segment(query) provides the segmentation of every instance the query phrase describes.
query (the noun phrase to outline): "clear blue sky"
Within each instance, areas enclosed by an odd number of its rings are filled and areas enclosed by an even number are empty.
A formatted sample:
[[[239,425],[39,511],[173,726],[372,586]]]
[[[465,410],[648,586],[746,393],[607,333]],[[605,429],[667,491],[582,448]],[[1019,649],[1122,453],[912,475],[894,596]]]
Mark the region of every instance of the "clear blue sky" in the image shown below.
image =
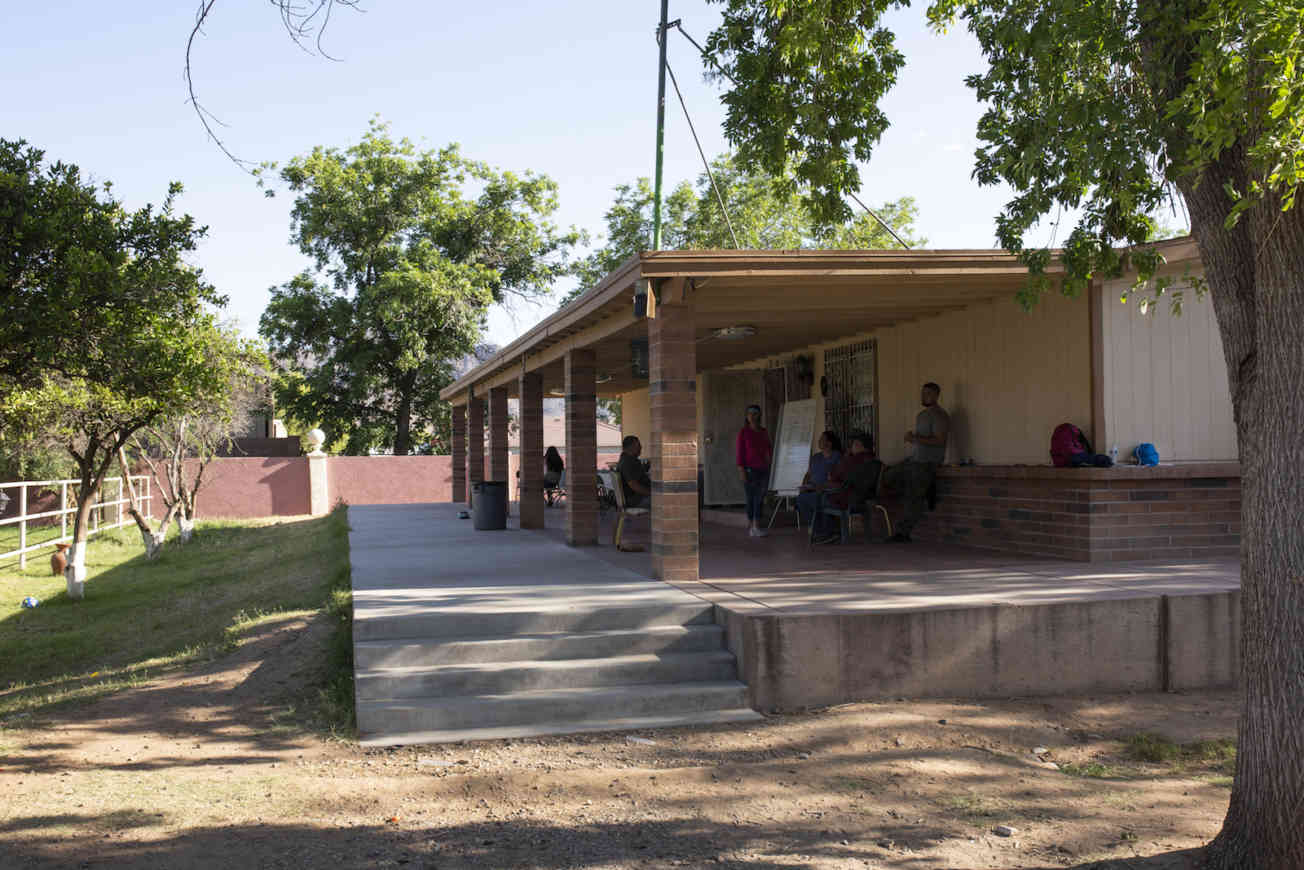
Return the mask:
[[[460,141],[466,154],[506,169],[532,169],[550,174],[560,185],[559,223],[599,231],[615,185],[653,172],[657,0],[574,0],[546,3],[503,0],[445,4],[428,0],[363,0],[365,12],[337,9],[324,44],[339,62],[303,53],[288,40],[270,3],[220,0],[194,56],[199,100],[227,126],[221,132],[232,151],[249,160],[282,162],[319,144],[345,146],[357,140],[374,114],[390,122],[393,133],[433,146]],[[0,56],[4,56],[2,137],[23,139],[105,181],[132,207],[161,200],[169,180],[185,183],[181,207],[211,229],[195,261],[231,300],[228,311],[252,334],[271,287],[290,279],[306,262],[289,243],[289,195],[269,199],[208,140],[187,102],[182,74],[184,47],[197,3],[137,0],[80,2],[8,4],[0,17]],[[921,8],[891,16],[909,64],[885,107],[893,124],[863,175],[862,198],[870,204],[913,194],[920,205],[920,230],[933,248],[991,247],[1003,190],[978,188],[970,179],[978,106],[962,78],[982,67],[975,43],[961,28],[939,37],[925,28]],[[717,92],[703,81],[700,59],[684,39],[672,35],[670,56],[709,156],[725,150]],[[676,101],[668,99],[667,182],[696,176],[701,165]],[[502,344],[554,309],[550,303],[491,315],[489,339]],[[671,0],[671,15],[702,41],[717,18],[705,0]]]

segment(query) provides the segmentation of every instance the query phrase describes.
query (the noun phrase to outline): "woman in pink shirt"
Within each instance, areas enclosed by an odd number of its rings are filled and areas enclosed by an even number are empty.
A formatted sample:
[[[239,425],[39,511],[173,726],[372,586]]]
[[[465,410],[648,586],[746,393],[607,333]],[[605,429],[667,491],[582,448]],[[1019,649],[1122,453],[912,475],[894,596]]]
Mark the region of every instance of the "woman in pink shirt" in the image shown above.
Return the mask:
[[[746,509],[749,522],[749,536],[762,538],[766,533],[760,526],[772,458],[772,447],[768,432],[761,425],[761,408],[755,404],[746,409],[746,422],[738,434],[736,444],[736,461],[746,494]]]

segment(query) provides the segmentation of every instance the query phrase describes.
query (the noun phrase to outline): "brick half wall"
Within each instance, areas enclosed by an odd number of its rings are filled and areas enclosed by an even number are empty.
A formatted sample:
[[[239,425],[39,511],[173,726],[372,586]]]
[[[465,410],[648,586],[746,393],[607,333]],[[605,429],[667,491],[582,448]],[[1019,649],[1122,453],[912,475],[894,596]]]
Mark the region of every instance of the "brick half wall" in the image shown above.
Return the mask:
[[[939,472],[937,510],[927,513],[912,535],[918,540],[957,543],[994,550],[1085,561],[1110,561],[1157,558],[1194,558],[1235,555],[1239,552],[1241,495],[1239,469],[1234,462],[1148,468],[1124,466],[1112,469],[998,468],[944,468]],[[894,517],[900,516],[899,506],[889,502]]]

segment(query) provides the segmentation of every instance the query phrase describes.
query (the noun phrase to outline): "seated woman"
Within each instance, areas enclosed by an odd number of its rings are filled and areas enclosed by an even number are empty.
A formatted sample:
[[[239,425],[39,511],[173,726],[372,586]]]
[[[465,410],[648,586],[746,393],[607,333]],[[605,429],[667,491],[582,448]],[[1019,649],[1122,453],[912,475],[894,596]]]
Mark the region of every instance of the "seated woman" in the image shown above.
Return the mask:
[[[842,461],[842,446],[838,437],[833,431],[826,431],[821,434],[818,444],[819,449],[811,458],[796,501],[797,509],[802,521],[809,523],[813,522],[822,527],[824,523],[815,513],[819,498],[819,491],[827,481],[829,473]]]
[[[840,463],[831,471],[821,493],[822,503],[840,509],[858,504],[874,493],[883,464],[874,457],[872,436],[864,433],[856,433],[851,436],[849,450]],[[832,533],[822,537],[816,537],[816,543],[830,543],[840,540],[840,535]]]
[[[544,460],[545,464],[544,485],[545,489],[553,489],[558,486],[564,467],[564,462],[559,452],[555,446],[550,446],[545,451]]]

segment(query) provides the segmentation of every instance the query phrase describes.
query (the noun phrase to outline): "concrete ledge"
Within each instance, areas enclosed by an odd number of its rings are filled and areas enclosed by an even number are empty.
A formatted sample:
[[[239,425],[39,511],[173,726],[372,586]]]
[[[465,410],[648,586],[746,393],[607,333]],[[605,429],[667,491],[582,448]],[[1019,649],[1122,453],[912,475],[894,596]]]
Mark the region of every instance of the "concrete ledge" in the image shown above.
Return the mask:
[[[908,697],[995,697],[1225,687],[1233,684],[1239,663],[1239,592],[1224,592],[1183,596],[1145,596],[1037,605],[989,605],[963,608],[832,614],[799,614],[743,612],[717,605],[716,619],[726,630],[729,648],[739,660],[740,677],[749,687],[752,706],[758,710],[791,710],[853,701]]]

